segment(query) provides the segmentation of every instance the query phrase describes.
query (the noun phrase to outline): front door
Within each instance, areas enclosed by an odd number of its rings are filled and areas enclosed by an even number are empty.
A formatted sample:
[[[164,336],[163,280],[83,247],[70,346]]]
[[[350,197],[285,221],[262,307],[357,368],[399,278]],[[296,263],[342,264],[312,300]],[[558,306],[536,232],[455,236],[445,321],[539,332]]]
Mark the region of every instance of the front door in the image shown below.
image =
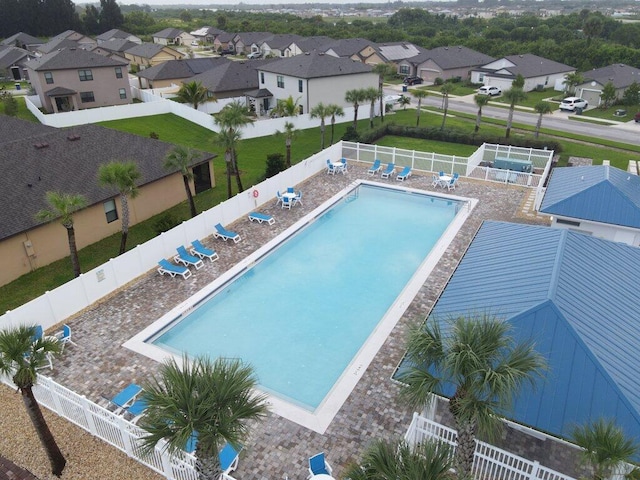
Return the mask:
[[[195,192],[197,194],[209,189],[212,187],[210,171],[209,162],[207,162],[200,165],[193,167],[194,180]]]
[[[56,106],[58,112],[67,112],[71,110],[71,106],[68,97],[55,97]]]

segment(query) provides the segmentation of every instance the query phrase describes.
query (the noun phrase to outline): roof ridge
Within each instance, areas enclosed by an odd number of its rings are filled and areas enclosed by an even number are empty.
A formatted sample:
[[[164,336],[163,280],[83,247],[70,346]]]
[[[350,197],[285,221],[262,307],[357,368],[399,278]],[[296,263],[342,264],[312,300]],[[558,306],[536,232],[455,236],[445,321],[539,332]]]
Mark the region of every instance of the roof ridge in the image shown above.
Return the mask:
[[[561,231],[556,252],[556,256],[553,267],[549,284],[549,289],[547,293],[547,299],[551,301],[555,301],[555,295],[559,281],[561,271],[561,267],[564,257],[564,251],[567,240],[568,230],[563,230]]]

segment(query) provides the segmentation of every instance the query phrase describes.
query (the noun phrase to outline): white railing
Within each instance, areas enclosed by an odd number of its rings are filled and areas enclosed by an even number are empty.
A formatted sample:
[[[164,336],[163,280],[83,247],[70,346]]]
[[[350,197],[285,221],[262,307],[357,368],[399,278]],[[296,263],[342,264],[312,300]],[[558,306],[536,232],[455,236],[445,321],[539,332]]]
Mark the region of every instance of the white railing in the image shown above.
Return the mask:
[[[487,443],[476,440],[476,448],[472,470],[474,478],[480,480],[490,478],[496,480],[574,480],[573,478],[543,466],[536,461],[531,461],[493,446]],[[429,440],[441,441],[450,445],[454,450],[457,446],[457,434],[454,430],[414,413],[413,419],[405,435],[405,439],[411,446]]]
[[[103,407],[90,401],[84,397],[60,385],[48,377],[39,375],[33,391],[38,402],[61,417],[66,419],[111,445],[122,451],[132,458],[166,477],[170,480],[197,480],[198,476],[195,467],[196,459],[194,455],[184,452],[169,454],[163,444],[159,444],[151,454],[143,455],[140,439],[146,435],[146,431]],[[14,389],[15,387],[7,376],[0,376],[0,380]],[[226,480],[234,480],[231,476],[226,476]]]

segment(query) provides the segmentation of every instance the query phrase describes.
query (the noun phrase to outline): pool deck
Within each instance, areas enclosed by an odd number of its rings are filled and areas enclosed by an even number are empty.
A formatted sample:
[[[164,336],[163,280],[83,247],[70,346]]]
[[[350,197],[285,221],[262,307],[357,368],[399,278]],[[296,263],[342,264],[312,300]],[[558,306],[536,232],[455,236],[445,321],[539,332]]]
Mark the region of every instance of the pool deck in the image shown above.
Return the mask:
[[[232,475],[239,480],[259,479],[306,478],[308,456],[324,451],[337,479],[346,465],[355,460],[372,439],[402,437],[409,426],[413,412],[397,399],[398,387],[389,379],[404,352],[404,342],[408,328],[424,319],[451,275],[482,221],[487,219],[527,223],[546,223],[546,219],[528,211],[534,191],[513,185],[502,185],[462,179],[462,183],[452,194],[479,199],[479,203],[461,229],[342,407],[325,433],[321,435],[273,414],[255,426],[242,454],[238,470]],[[207,237],[203,243],[216,249],[221,259],[212,264],[208,261],[187,280],[158,275],[154,270],[68,321],[76,344],[67,347],[62,358],[58,359],[51,375],[56,381],[98,403],[105,398],[110,398],[131,382],[142,382],[157,371],[158,364],[150,359],[121,347],[124,342],[155,321],[170,309],[185,300],[239,261],[270,240],[353,181],[359,178],[397,185],[403,182],[367,177],[365,166],[353,165],[347,175],[317,174],[295,188],[302,190],[304,204],[285,211],[275,204],[275,199],[261,210],[277,219],[274,225],[252,223],[245,217],[226,227],[241,234],[242,241],[236,244]],[[431,187],[431,177],[414,174],[404,183],[408,187],[443,193],[443,188]]]

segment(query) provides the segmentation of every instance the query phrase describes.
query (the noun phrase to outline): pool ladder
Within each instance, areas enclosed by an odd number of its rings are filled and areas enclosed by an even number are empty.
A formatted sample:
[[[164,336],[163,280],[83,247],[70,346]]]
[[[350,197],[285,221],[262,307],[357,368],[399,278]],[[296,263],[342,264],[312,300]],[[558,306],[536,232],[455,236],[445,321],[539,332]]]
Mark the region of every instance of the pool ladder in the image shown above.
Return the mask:
[[[345,198],[345,203],[347,203],[351,202],[355,200],[359,197],[359,190],[357,190]]]

